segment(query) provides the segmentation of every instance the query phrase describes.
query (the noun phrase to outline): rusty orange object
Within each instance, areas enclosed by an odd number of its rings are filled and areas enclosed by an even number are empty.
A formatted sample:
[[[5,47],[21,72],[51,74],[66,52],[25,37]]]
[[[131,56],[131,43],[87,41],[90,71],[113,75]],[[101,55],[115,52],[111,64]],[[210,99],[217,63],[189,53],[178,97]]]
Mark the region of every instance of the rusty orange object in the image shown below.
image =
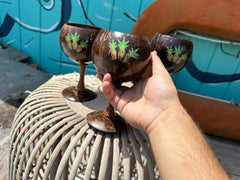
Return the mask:
[[[231,139],[235,140],[240,141],[240,106],[239,106],[222,101],[220,101],[213,99],[208,98],[201,96],[189,94],[187,93],[179,92],[179,97],[181,102],[186,109],[191,115],[191,116],[198,124],[202,130],[206,133]]]
[[[24,126],[20,126],[20,131],[22,131],[23,127]],[[25,131],[26,134],[28,131],[28,127]]]
[[[221,37],[232,40],[236,41],[240,41],[240,0],[199,0],[195,1],[189,0],[157,0],[148,7],[145,10],[139,17],[136,22],[132,30],[132,34],[147,36],[150,40],[156,32],[165,33],[169,33],[174,30],[178,29],[187,30],[193,32],[217,37]]]

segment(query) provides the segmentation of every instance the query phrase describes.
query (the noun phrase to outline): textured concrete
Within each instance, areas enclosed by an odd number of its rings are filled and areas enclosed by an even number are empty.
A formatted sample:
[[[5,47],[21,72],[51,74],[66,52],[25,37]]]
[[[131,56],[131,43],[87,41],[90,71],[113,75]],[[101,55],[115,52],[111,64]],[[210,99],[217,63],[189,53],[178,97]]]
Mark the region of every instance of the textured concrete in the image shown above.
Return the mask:
[[[29,56],[13,48],[0,45],[0,105],[0,180],[6,180],[8,172],[8,154],[10,134],[11,126],[17,109],[23,101],[27,95],[26,91],[31,91],[35,89],[40,85],[48,80],[52,75],[47,74],[28,66],[19,62],[25,60],[30,57]]]
[[[4,129],[0,128],[0,180],[7,180],[8,174],[8,163],[9,153],[8,151],[9,147],[10,133],[11,129],[9,128]]]
[[[30,59],[30,56],[20,51],[1,42],[0,43],[0,57],[8,58],[16,61],[24,61],[28,59],[29,57]]]
[[[50,75],[42,72],[38,70],[32,68],[24,64],[14,61],[11,59],[0,57],[0,99],[7,102],[12,103],[17,103],[27,96],[26,95],[25,91],[30,91],[35,89],[41,84],[51,77]]]

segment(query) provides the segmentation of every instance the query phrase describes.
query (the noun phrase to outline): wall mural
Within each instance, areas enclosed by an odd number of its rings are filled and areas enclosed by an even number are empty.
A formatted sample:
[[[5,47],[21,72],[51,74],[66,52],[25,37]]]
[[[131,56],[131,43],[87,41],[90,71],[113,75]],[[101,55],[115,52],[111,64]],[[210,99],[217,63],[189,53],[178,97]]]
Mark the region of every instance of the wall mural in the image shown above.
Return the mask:
[[[13,18],[7,14],[6,14],[5,18],[0,28],[0,37],[4,37],[8,35],[8,34],[11,30],[15,22]]]
[[[61,0],[61,13],[60,20],[47,29],[31,26],[30,24],[24,23],[24,20],[22,20],[17,17],[13,17],[7,13],[6,14],[3,22],[0,28],[0,37],[4,37],[8,35],[12,28],[15,23],[19,24],[22,27],[28,30],[36,32],[45,33],[51,33],[51,32],[60,30],[64,24],[65,23],[70,19],[72,6],[71,1],[67,0]],[[44,0],[44,2],[38,0],[38,2],[41,7],[42,8],[47,11],[51,11],[54,8],[55,0]],[[88,20],[91,25],[96,26],[89,18],[84,7],[82,0],[78,0],[80,4],[85,17]],[[123,12],[124,15],[135,22],[137,18],[132,17],[131,15],[125,12]],[[8,4],[12,4],[4,1],[0,1],[0,5],[1,3]]]
[[[228,75],[220,75],[212,73],[206,72],[204,72],[198,69],[191,58],[187,64],[186,67],[187,71],[195,78],[199,81],[203,83],[216,83],[231,82],[235,81],[240,80],[240,73],[236,74]]]
[[[51,0],[39,0],[31,1],[31,8],[35,8],[45,19],[49,17],[46,21],[31,21],[31,12],[27,15],[26,7],[29,2],[12,0],[8,1],[4,0],[0,0],[0,38],[4,43],[6,36],[7,38],[12,31],[17,31],[13,28],[18,26],[28,32],[32,32],[33,35],[37,34],[41,34],[41,38],[45,36],[50,37],[55,33],[55,40],[59,31],[65,23],[71,20],[72,16],[76,17],[76,13],[81,13],[87,24],[95,26],[102,24],[103,21],[110,25],[105,28],[111,29],[114,25],[116,30],[122,31],[121,28],[125,28],[127,33],[129,33],[137,18],[146,7],[151,4],[155,0],[137,0],[133,2],[130,2],[126,0],[119,2],[115,0],[106,0],[102,1],[94,0],[63,0],[59,1]],[[193,55],[185,69],[191,77],[191,81],[197,81],[202,84],[219,84],[229,82],[239,82],[240,78],[239,70],[232,70],[232,73],[224,75],[221,71],[217,72],[210,72],[208,68],[203,69],[198,65],[196,55]],[[117,57],[121,55],[121,49],[124,49],[124,45],[127,46],[127,42],[113,42],[109,45],[111,48],[111,53],[113,58]],[[61,56],[57,57],[48,57],[47,61],[54,61],[56,64],[67,65],[78,68],[77,66],[69,61],[60,60]],[[220,45],[218,48],[218,53],[222,53],[224,57],[231,58],[234,56],[238,59],[240,52],[239,50],[237,57],[234,53],[228,52]],[[136,50],[132,48],[132,52],[128,52],[128,56],[134,57],[138,55]],[[230,95],[224,95],[228,92],[224,89],[225,93],[219,98],[228,99],[232,96]],[[181,84],[176,82],[177,86],[183,89],[184,85],[181,80]],[[30,39],[24,44],[31,44],[31,42],[34,38]],[[227,85],[225,89],[230,90],[232,85]],[[65,38],[75,38],[73,34]],[[116,54],[116,48],[119,48],[119,54]],[[239,62],[236,68],[240,69],[240,64]],[[181,72],[178,74],[183,74],[183,79],[186,75]],[[38,58],[39,54],[36,54],[36,57],[31,58]],[[97,10],[99,14],[93,14]],[[192,86],[187,89],[191,91]],[[127,7],[125,2],[129,2]],[[70,46],[74,49],[74,44]],[[62,73],[64,72],[58,71],[56,73]],[[207,61],[213,61],[211,58]],[[101,7],[97,7],[100,3]],[[93,11],[92,8],[96,8]],[[84,44],[82,44],[82,45],[84,49]],[[18,48],[24,51],[24,49]],[[197,51],[199,50],[195,49],[193,50]]]
[[[16,23],[22,27],[30,31],[38,32],[43,33],[51,33],[51,32],[60,30],[64,24],[65,23],[68,21],[71,15],[71,1],[67,0],[61,0],[61,9],[60,20],[51,26],[46,29],[38,27],[35,27],[30,24],[25,23],[24,20],[20,19],[18,18],[20,17],[13,17],[7,13],[2,24],[0,28],[0,37],[3,37],[8,35],[12,28],[15,23]],[[47,11],[50,11],[54,8],[55,0],[46,0],[43,2],[39,0],[38,1],[38,2],[41,7],[42,8]],[[2,3],[6,3],[7,2],[1,1],[0,4]]]
[[[118,27],[119,22],[123,22],[124,32],[130,33],[131,28],[136,20],[137,17],[147,4],[151,4],[151,0],[146,3],[144,0],[137,0],[134,2],[128,3],[129,6],[139,6],[139,9],[135,8],[135,12],[131,12],[133,8],[123,8],[124,4],[123,2],[115,2],[115,0],[106,0],[102,1],[90,0],[71,0],[73,1],[65,0],[58,1],[52,0],[37,0],[28,2],[24,1],[16,1],[12,0],[8,1],[0,1],[0,40],[30,55],[33,61],[31,63],[37,64],[42,70],[55,74],[63,73],[67,73],[66,71],[56,70],[52,68],[42,65],[41,61],[47,65],[45,57],[51,62],[48,64],[59,64],[63,67],[67,68],[69,73],[70,69],[76,70],[78,67],[70,61],[56,55],[46,56],[50,53],[45,53],[43,58],[39,58],[39,54],[42,55],[47,47],[41,47],[42,39],[44,37],[52,39],[49,46],[53,46],[55,41],[57,44],[56,34],[67,21],[79,23],[79,19],[76,20],[76,15],[79,14],[81,19],[80,23],[96,26],[96,24],[103,26],[102,28],[107,29],[111,28],[114,24],[111,19],[116,19]],[[93,66],[87,66],[93,69],[89,72],[93,74],[95,70]],[[95,11],[88,7],[94,5]],[[55,49],[55,55],[60,53]],[[98,4],[102,7],[95,6],[95,4]],[[116,15],[112,14],[117,11]],[[41,50],[34,50],[37,48]],[[111,24],[108,27],[107,24]],[[119,30],[116,27],[115,30]],[[131,11],[127,12],[130,9]]]

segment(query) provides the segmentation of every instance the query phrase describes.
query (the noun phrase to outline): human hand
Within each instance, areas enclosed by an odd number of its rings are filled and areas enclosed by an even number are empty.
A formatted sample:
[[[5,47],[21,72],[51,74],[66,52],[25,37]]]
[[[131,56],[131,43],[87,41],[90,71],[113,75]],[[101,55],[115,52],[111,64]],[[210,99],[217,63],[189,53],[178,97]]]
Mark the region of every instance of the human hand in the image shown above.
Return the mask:
[[[155,51],[151,53],[152,71],[152,76],[147,79],[143,78],[138,81],[134,83],[133,87],[129,88],[123,86],[118,89],[111,83],[112,79],[110,74],[108,73],[103,77],[102,84],[103,92],[108,100],[113,106],[122,116],[128,123],[134,127],[147,132],[148,127],[164,112],[174,108],[180,104],[177,93],[177,91],[171,78]]]

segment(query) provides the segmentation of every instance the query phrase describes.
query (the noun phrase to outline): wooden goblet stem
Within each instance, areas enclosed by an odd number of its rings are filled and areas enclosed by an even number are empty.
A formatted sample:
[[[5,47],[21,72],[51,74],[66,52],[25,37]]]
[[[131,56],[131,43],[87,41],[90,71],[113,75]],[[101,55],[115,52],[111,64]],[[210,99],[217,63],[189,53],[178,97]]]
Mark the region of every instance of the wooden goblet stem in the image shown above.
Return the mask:
[[[106,116],[110,118],[113,118],[115,116],[114,107],[109,103],[107,107],[103,112],[104,116]]]
[[[112,132],[110,133],[118,132],[122,131],[126,125],[124,119],[120,116],[114,112],[114,110],[113,106],[109,103],[107,107],[104,111],[96,111],[89,113],[86,117],[88,123],[95,128],[104,132]],[[119,86],[115,83],[113,84],[117,87],[119,87],[122,84],[120,83],[119,82]]]
[[[84,82],[84,78],[86,70],[88,64],[80,63],[79,64],[80,74],[79,81],[77,87],[78,92],[85,92],[86,91]]]
[[[78,102],[84,102],[93,100],[97,95],[96,93],[90,90],[85,88],[84,79],[86,68],[88,64],[82,63],[80,63],[79,66],[80,71],[80,75],[79,80],[77,86],[71,87],[69,87],[63,90],[62,93],[65,98],[71,101]]]

